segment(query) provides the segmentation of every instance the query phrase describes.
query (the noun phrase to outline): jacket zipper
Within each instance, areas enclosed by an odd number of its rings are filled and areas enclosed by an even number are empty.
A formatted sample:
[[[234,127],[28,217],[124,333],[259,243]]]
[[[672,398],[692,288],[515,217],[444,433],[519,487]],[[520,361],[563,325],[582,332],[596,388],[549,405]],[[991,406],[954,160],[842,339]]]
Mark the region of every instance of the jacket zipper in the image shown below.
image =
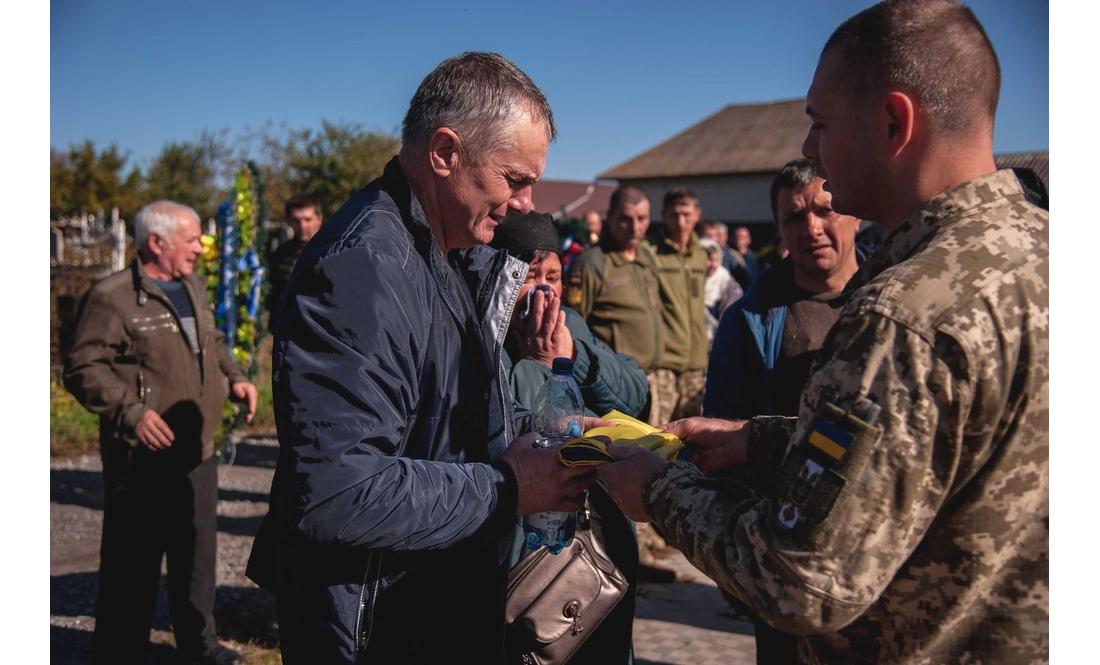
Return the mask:
[[[146,290],[147,294],[156,299],[166,306],[171,314],[175,318],[174,327],[174,332],[179,332],[184,338],[184,342],[187,343],[186,337],[182,332],[182,320],[176,309],[171,301],[151,291]],[[199,358],[197,362],[197,367],[199,375],[200,403],[205,396],[205,370],[204,366],[205,352],[205,335],[199,344]],[[203,329],[199,318],[200,314],[196,309],[195,313],[196,327],[196,336],[200,336],[200,331]],[[185,283],[185,288],[190,299],[190,289]],[[192,307],[195,308],[195,303],[192,299]],[[188,345],[190,352],[190,345]]]
[[[374,615],[374,609],[377,593],[377,587],[380,577],[382,552],[371,552],[368,556],[367,566],[359,598],[359,609],[356,632],[357,650],[361,652],[365,650],[369,642]],[[378,563],[376,568],[374,564],[376,554]]]
[[[508,382],[500,359],[503,351],[504,339],[494,339],[495,350],[491,359],[494,365],[493,369],[497,375],[498,393],[501,403],[505,440],[510,442],[513,438],[511,418],[508,417],[508,401],[504,387]],[[489,292],[489,304],[498,291],[503,272],[507,264],[507,255],[502,254],[497,257],[496,264],[491,270],[493,277],[493,285]],[[480,324],[484,332],[485,326],[491,306],[487,304],[484,309],[482,320]],[[508,331],[507,324],[503,329],[503,335],[507,337]],[[510,319],[511,310],[506,309]],[[514,310],[515,299],[512,304]],[[515,291],[518,297],[518,290]]]

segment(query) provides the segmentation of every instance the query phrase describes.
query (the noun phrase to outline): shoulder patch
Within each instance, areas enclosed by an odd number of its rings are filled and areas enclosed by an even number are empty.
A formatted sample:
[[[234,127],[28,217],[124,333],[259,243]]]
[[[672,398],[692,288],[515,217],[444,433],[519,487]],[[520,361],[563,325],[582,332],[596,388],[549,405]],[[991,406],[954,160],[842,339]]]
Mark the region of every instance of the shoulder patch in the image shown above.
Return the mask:
[[[872,449],[884,431],[880,425],[869,423],[829,402],[823,400],[810,423],[808,430],[790,451],[785,459],[778,479],[776,520],[784,528],[800,532],[813,541],[818,535],[818,529],[830,514],[850,479],[857,476],[869,459]]]
[[[570,307],[575,309],[581,305],[583,297],[581,286],[581,276],[574,276],[569,279],[569,286],[566,292],[566,304]]]

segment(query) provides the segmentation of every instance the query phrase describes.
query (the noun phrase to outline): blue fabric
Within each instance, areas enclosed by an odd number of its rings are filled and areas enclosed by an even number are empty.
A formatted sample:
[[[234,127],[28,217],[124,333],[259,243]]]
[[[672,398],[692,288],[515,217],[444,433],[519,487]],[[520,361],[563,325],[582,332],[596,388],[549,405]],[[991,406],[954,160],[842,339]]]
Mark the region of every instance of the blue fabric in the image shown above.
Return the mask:
[[[439,252],[426,218],[394,159],[380,178],[361,190],[324,225],[300,256],[290,276],[273,353],[273,394],[280,449],[269,509],[253,547],[248,576],[279,598],[280,628],[292,643],[284,653],[284,662],[400,662],[394,648],[435,663],[438,651],[469,643],[473,662],[499,662],[503,649],[503,567],[516,506],[515,478],[498,457],[512,439],[530,424],[530,414],[514,414],[493,344],[483,333],[485,298],[495,295],[502,262],[497,251],[481,246],[445,259]]]
[[[703,416],[730,419],[746,419],[759,415],[774,415],[769,382],[770,375],[779,357],[787,311],[787,306],[775,303],[782,301],[781,294],[794,279],[793,261],[788,257],[774,267],[765,271],[752,283],[744,296],[725,311],[715,334],[708,364],[703,409]],[[857,244],[855,251],[857,263],[861,264],[870,254],[869,248]]]
[[[165,281],[150,278],[150,280],[160,288],[168,298],[177,311],[178,314],[181,319],[189,318],[194,318],[195,314],[191,301],[182,282],[178,279]]]

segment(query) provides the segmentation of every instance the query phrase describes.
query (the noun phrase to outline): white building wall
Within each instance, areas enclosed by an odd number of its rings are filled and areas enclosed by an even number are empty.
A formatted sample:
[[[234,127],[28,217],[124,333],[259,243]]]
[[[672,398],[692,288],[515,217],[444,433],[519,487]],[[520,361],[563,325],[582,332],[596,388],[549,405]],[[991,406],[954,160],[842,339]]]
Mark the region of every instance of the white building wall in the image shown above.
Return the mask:
[[[772,224],[772,216],[769,197],[769,190],[774,174],[754,174],[658,179],[623,180],[619,183],[635,185],[645,191],[651,202],[651,217],[656,221],[660,220],[661,205],[666,192],[675,187],[687,186],[699,197],[703,217],[728,223],[751,223]]]

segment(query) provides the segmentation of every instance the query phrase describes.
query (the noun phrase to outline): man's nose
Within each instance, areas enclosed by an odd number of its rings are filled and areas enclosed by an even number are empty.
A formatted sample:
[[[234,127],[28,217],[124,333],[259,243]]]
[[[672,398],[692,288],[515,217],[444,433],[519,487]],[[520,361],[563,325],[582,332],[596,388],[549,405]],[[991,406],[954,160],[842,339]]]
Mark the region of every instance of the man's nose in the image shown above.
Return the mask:
[[[813,236],[820,236],[823,232],[823,220],[817,215],[812,213],[808,215],[808,227],[809,233]]]
[[[811,129],[804,140],[802,147],[802,153],[805,158],[816,162],[818,158],[817,149],[817,145],[816,132]]]
[[[508,207],[524,215],[530,213],[533,208],[532,193],[532,189],[529,185],[516,191],[508,202]]]

